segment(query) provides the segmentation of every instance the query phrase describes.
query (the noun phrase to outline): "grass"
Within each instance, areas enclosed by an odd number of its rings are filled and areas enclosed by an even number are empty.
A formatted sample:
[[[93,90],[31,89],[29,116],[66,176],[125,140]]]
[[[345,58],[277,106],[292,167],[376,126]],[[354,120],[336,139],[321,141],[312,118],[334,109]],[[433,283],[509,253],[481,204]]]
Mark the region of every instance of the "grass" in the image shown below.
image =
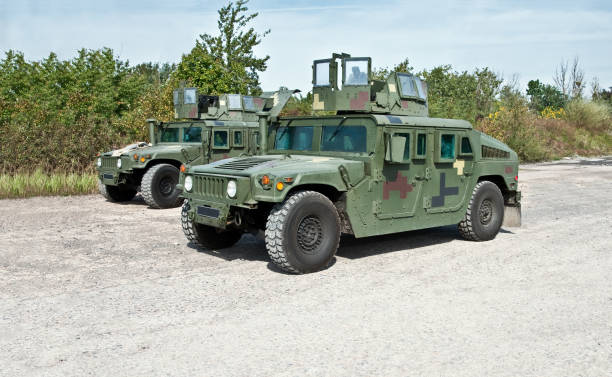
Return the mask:
[[[87,173],[55,173],[49,174],[45,173],[41,170],[37,170],[32,173],[0,174],[0,199],[15,198],[21,198],[37,196],[64,195],[72,195],[89,194],[97,192],[97,183],[98,179],[95,174]]]

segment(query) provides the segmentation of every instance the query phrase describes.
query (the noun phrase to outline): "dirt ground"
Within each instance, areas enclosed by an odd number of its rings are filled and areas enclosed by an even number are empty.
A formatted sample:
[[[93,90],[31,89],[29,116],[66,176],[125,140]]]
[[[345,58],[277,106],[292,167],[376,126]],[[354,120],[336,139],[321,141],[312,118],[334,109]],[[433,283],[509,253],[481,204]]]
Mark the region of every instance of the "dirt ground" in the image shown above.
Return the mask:
[[[99,196],[38,198],[0,201],[0,376],[219,376],[223,375],[262,376],[414,375],[429,376],[612,376],[612,158],[555,162],[521,166],[520,185],[523,195],[523,227],[504,229],[494,241],[475,243],[462,240],[454,226],[364,239],[343,238],[334,266],[322,272],[303,276],[282,274],[270,264],[262,241],[247,235],[233,248],[217,252],[197,250],[184,239],[179,223],[179,209],[152,210],[139,200],[124,205],[106,202]]]

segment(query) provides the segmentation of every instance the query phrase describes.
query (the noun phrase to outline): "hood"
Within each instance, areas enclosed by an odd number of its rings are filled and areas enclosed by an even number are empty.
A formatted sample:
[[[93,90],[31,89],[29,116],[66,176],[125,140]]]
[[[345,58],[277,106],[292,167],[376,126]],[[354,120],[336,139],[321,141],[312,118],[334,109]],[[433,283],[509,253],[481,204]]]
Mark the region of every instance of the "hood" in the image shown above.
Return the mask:
[[[349,160],[337,157],[294,155],[289,156],[285,155],[263,155],[257,156],[232,158],[226,159],[205,165],[193,166],[192,172],[198,174],[218,174],[238,176],[247,176],[263,174],[272,174],[278,176],[306,173],[329,172],[329,171],[338,172],[338,169],[341,165],[350,170],[359,170],[363,171],[364,161]]]

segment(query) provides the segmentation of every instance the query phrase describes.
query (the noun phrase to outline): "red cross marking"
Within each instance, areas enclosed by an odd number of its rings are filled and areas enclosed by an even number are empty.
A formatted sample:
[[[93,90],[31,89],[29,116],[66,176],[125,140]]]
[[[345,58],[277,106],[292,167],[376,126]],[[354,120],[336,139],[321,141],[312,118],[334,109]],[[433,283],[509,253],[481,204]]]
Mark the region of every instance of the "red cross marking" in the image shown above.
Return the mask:
[[[389,195],[391,191],[400,191],[400,199],[405,199],[407,193],[413,191],[413,185],[407,183],[407,177],[403,176],[399,170],[395,181],[386,181],[383,186],[383,200],[389,200]]]

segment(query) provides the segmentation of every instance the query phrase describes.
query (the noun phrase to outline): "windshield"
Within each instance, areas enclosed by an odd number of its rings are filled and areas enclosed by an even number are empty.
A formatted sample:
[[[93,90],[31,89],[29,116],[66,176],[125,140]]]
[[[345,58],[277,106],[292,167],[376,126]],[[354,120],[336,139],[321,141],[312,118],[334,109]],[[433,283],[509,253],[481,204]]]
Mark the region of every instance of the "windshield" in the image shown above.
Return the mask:
[[[313,128],[312,126],[300,126],[298,127],[281,127],[277,130],[275,140],[275,149],[280,150],[291,150],[310,151],[312,150]]]
[[[160,139],[160,142],[178,142],[179,129],[177,128],[166,128],[162,130],[162,131]]]
[[[189,127],[184,129],[183,136],[183,142],[201,142],[201,127]]]
[[[365,153],[367,148],[366,149],[367,132],[365,126],[324,126],[323,129],[321,144],[321,151],[355,152],[361,153]]]

